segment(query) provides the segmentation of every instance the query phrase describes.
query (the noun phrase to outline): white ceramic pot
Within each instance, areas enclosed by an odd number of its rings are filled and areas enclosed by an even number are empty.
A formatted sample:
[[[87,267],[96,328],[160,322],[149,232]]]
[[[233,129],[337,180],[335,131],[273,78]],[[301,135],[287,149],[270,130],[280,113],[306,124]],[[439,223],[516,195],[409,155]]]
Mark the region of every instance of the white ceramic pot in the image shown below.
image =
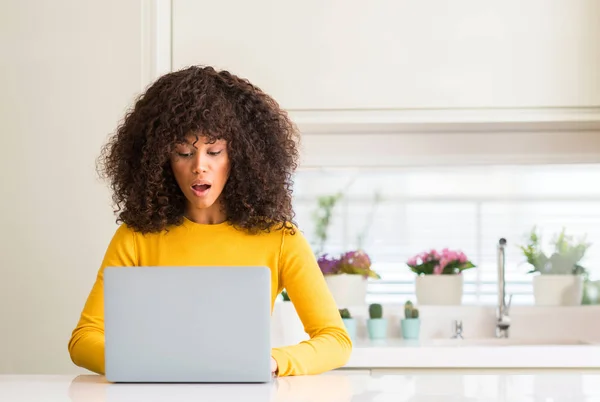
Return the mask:
[[[539,306],[571,306],[580,305],[582,301],[584,283],[583,276],[579,275],[560,275],[540,274],[533,277],[533,284],[535,304]]]
[[[417,304],[422,305],[458,305],[462,304],[463,286],[463,275],[418,275],[415,280],[415,285]]]
[[[343,274],[339,274],[337,275],[325,275],[325,279],[329,289],[333,296],[339,309],[355,306],[360,306],[365,304],[367,285],[368,280],[361,275]]]
[[[292,302],[290,301],[277,301],[274,305],[271,321],[271,331],[272,343],[274,347],[293,345],[297,344],[304,340],[308,340],[309,338]]]

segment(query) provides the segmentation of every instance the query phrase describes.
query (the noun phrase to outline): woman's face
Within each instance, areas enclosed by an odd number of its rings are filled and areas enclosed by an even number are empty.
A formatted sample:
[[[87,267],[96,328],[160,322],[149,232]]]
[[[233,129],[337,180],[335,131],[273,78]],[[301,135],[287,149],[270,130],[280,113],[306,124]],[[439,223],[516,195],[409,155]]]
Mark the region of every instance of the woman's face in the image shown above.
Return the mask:
[[[186,138],[186,143],[177,145],[171,157],[171,166],[176,180],[187,200],[186,212],[191,215],[200,215],[213,218],[220,213],[220,197],[229,176],[230,168],[230,162],[228,157],[226,140],[219,140],[214,143],[209,143],[206,137],[191,135]]]

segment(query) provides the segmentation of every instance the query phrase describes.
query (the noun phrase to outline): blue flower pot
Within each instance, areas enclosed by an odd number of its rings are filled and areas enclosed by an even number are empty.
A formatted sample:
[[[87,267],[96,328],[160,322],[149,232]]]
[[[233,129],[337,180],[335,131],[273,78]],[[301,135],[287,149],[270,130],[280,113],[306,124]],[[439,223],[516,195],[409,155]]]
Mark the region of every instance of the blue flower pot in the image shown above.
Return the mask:
[[[412,319],[402,319],[401,322],[402,337],[405,339],[418,339],[420,331],[420,318],[414,318]]]
[[[346,328],[347,331],[352,341],[356,341],[356,321],[353,317],[349,319],[342,319]]]
[[[367,319],[367,327],[370,339],[385,339],[387,336],[387,325],[388,323],[386,318],[380,318],[376,319]]]

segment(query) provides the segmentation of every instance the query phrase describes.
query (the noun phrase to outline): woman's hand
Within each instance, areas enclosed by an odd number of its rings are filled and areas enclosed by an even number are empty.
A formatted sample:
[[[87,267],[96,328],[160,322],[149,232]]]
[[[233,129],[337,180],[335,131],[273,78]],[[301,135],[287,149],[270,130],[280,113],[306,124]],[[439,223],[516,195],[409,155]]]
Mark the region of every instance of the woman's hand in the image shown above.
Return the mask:
[[[274,375],[277,372],[278,366],[276,361],[272,356],[271,359],[271,371]]]

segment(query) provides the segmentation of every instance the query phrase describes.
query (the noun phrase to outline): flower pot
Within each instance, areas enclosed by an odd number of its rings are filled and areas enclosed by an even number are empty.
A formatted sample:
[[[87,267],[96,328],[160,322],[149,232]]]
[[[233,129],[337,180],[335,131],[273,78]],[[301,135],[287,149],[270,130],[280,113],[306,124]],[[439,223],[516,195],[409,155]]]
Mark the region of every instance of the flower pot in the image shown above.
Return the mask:
[[[294,345],[300,343],[301,341],[310,339],[309,335],[305,332],[304,327],[298,315],[292,302],[288,301],[278,302],[274,304],[273,312],[271,321],[274,344],[280,346]]]
[[[371,339],[385,339],[387,336],[387,325],[388,323],[386,318],[379,318],[375,319],[367,319],[367,327],[370,340]]]
[[[416,277],[415,282],[416,297],[418,305],[458,305],[462,304],[463,286],[463,275],[457,274],[453,275],[420,275]]]
[[[413,318],[411,319],[401,319],[401,325],[402,337],[405,339],[418,339],[420,332],[420,318]]]
[[[329,289],[334,298],[338,308],[344,308],[363,305],[365,303],[367,284],[367,279],[361,275],[343,274],[338,274],[336,275],[325,275],[325,279]]]
[[[564,275],[541,274],[533,277],[533,284],[535,304],[539,306],[572,306],[581,304],[583,296],[583,287],[584,283],[583,276],[570,274]]]
[[[347,331],[352,341],[356,341],[356,320],[353,318],[345,318],[341,320],[343,321]]]

